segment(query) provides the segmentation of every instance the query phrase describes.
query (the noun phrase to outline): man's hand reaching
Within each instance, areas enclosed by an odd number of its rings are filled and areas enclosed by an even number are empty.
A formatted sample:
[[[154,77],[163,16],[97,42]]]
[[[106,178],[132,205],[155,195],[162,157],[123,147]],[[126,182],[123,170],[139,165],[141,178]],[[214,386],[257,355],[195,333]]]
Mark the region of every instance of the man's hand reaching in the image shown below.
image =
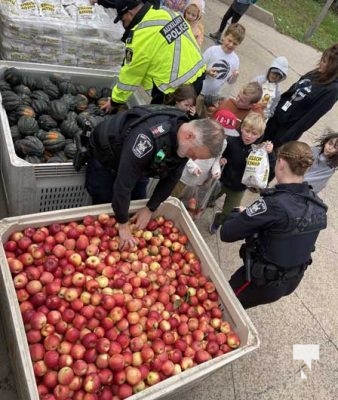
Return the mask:
[[[129,223],[124,223],[126,224],[119,224],[119,228],[120,246],[120,250],[127,250],[134,247],[137,243],[137,241],[135,237],[133,237],[130,228]]]
[[[146,206],[135,213],[135,215],[131,218],[131,222],[133,222],[136,226],[137,228],[141,229],[145,229],[147,225],[150,220],[152,215],[152,211],[150,211]]]

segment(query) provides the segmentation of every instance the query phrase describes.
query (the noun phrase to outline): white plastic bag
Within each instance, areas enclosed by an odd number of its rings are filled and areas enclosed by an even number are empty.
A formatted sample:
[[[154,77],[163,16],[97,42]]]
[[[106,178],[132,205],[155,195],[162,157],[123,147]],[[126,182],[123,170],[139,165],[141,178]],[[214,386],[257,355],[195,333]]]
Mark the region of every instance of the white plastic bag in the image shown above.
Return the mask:
[[[241,183],[249,187],[259,189],[265,189],[268,183],[269,171],[269,161],[268,154],[263,143],[260,145],[252,145],[252,150],[249,155],[246,161],[246,167],[242,179]]]

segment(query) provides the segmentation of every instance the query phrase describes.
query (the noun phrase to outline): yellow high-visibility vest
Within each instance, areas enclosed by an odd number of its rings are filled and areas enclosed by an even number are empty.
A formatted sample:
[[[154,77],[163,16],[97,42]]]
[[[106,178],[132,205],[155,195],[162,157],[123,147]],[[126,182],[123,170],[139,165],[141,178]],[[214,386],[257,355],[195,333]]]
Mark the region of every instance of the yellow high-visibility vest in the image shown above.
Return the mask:
[[[182,16],[171,10],[155,10],[151,7],[140,22],[132,29],[130,37],[126,40],[126,46],[124,64],[120,71],[117,82],[112,91],[112,101],[119,103],[125,103],[133,92],[141,85],[150,96],[154,84],[165,94],[175,91],[178,85],[192,83],[205,72],[206,67],[199,47],[189,26]]]

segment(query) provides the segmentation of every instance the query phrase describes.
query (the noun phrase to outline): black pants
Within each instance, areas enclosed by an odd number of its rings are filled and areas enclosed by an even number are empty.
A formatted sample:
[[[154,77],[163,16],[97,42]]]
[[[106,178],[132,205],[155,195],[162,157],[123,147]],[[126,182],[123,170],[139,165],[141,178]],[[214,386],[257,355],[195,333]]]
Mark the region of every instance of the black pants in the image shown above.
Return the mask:
[[[232,18],[231,20],[231,24],[238,22],[242,16],[242,14],[237,13],[233,8],[231,5],[224,15],[220,25],[219,32],[223,32],[226,27],[227,24],[229,19]]]
[[[263,137],[263,141],[267,140],[272,141],[274,146],[274,151],[282,145],[290,141],[298,140],[302,136],[303,132],[296,132],[291,136],[285,137],[285,133],[287,133],[290,128],[294,125],[294,121],[288,122],[290,123],[285,123],[281,124],[277,119],[277,118],[273,116],[268,121],[264,133]]]
[[[298,286],[304,274],[303,272],[298,275],[288,280],[282,281],[277,280],[269,281],[265,284],[261,285],[257,285],[255,281],[251,281],[237,296],[242,305],[246,309],[262,304],[272,303],[287,295],[291,294]],[[230,277],[229,283],[235,293],[246,283],[244,266],[242,266]]]
[[[164,102],[165,94],[162,92],[154,85],[151,95],[152,97],[151,104],[163,104]],[[197,95],[199,95],[202,89],[204,80],[206,75],[204,72],[200,77],[197,78],[195,82],[192,83],[193,86]]]
[[[86,179],[85,186],[88,192],[92,198],[93,204],[103,204],[112,202],[113,192],[113,187],[115,179],[115,175],[111,169],[104,166],[97,160],[94,158],[89,160],[86,171]],[[141,178],[136,184],[131,194],[131,200],[135,200],[142,199],[146,198],[146,189],[150,178]]]

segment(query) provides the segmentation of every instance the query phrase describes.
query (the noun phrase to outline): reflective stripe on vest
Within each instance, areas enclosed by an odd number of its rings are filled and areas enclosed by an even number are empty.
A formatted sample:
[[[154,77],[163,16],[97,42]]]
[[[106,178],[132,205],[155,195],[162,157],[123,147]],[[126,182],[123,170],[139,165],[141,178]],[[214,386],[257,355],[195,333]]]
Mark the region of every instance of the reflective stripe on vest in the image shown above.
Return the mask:
[[[174,52],[174,56],[172,65],[173,65],[169,83],[160,85],[158,88],[161,91],[165,93],[168,89],[172,88],[176,88],[181,85],[185,83],[195,75],[205,64],[203,59],[190,70],[185,73],[184,75],[179,78],[180,55],[181,51],[181,37],[174,42],[175,47]],[[200,52],[200,49],[196,41],[191,37],[187,31],[183,34]],[[168,12],[173,19],[177,14],[171,10],[168,10]]]
[[[181,62],[181,36],[178,39],[174,41],[174,55],[172,63],[172,68],[169,83],[165,83],[158,86],[158,89],[163,92],[165,92],[171,88],[176,88],[182,84],[186,83],[190,79],[206,64],[203,59],[190,70],[186,72],[183,76],[179,77],[179,69]],[[153,20],[141,22],[138,24],[137,29],[142,29],[150,27],[161,26],[167,25],[170,21],[165,19],[166,20]],[[182,36],[184,36],[195,46],[198,51],[200,51],[198,44],[194,40],[188,32],[184,32]],[[130,85],[122,85],[118,83],[117,85],[120,89],[125,90],[129,90],[131,91],[136,90],[137,87]],[[171,17],[175,18],[178,14],[170,10],[166,10]]]
[[[163,84],[159,86],[159,89],[163,92],[171,88],[175,88],[182,84],[186,83],[189,79],[193,77],[205,64],[204,61],[200,61],[197,65],[179,78],[170,82],[169,84]]]
[[[138,89],[139,85],[130,85],[122,83],[118,80],[116,84],[117,87],[122,90],[129,91],[136,91]]]

